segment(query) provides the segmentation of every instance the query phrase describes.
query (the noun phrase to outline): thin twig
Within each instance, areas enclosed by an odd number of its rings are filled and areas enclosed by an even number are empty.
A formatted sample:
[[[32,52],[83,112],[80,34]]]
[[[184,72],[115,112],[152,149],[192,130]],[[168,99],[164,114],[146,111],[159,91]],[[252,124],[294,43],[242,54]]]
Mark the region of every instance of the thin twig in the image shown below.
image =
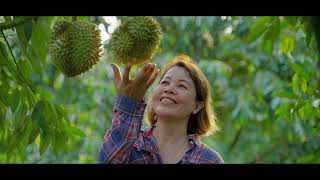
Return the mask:
[[[25,83],[26,85],[27,83],[27,85],[33,94],[36,99],[35,91],[34,93],[34,91],[24,77],[17,63],[14,55],[9,44],[9,43],[6,38],[2,30],[1,32],[2,34],[7,46],[8,46],[10,52],[16,66],[18,71],[18,73],[22,78]]]
[[[24,23],[28,22],[29,21],[37,18],[37,16],[27,16],[29,17],[25,17],[21,19],[15,20],[10,22],[0,23],[0,31],[4,31],[3,30],[12,28]]]
[[[238,141],[243,128],[243,126],[241,126],[239,130],[237,132],[235,136],[228,149],[229,149],[230,152],[235,146]]]

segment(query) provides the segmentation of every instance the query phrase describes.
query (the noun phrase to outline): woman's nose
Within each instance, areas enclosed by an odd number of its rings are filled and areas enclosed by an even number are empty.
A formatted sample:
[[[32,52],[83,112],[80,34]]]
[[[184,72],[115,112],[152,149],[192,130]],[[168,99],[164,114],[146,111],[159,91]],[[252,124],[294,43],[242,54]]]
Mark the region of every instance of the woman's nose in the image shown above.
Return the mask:
[[[173,85],[170,85],[168,86],[164,89],[165,94],[166,93],[170,94],[174,94],[177,92],[173,89],[175,88],[171,86]]]

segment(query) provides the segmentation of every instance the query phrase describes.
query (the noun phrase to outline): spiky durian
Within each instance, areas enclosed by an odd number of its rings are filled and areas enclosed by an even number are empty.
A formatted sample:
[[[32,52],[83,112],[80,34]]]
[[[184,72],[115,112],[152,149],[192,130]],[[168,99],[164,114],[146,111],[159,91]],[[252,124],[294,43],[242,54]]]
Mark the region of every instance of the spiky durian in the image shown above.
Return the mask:
[[[51,35],[49,41],[49,53],[51,57],[50,60],[62,73],[68,77],[76,76],[92,68],[99,60],[101,55],[102,49],[100,31],[95,24],[89,22],[79,21],[68,22],[63,20],[59,20],[54,24]]]
[[[112,54],[114,59],[119,62],[123,64],[131,63],[132,64],[139,64],[147,62],[151,60],[159,47],[162,34],[161,26],[153,17],[147,16],[137,16],[135,17],[131,17],[127,19],[116,29],[112,35],[111,42],[110,40]]]

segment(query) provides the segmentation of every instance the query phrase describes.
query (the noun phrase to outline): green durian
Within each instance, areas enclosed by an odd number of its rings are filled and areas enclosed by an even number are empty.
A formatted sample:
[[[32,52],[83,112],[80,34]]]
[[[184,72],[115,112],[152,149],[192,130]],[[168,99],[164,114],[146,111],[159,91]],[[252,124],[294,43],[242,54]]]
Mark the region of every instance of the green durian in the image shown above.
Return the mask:
[[[70,77],[76,76],[80,74],[85,72],[93,67],[93,65],[97,64],[101,56],[102,49],[102,45],[101,40],[100,31],[94,23],[87,22],[83,21],[77,21],[69,22],[62,20],[58,20],[54,25],[49,40],[49,50],[50,60],[65,76]]]
[[[128,64],[126,63],[136,64],[140,64],[145,63],[151,60],[155,54],[159,47],[162,34],[161,26],[156,20],[155,18],[148,16],[137,16],[135,17],[130,17],[123,22],[113,33],[110,41],[111,45],[111,49],[112,55],[114,59],[122,64]]]

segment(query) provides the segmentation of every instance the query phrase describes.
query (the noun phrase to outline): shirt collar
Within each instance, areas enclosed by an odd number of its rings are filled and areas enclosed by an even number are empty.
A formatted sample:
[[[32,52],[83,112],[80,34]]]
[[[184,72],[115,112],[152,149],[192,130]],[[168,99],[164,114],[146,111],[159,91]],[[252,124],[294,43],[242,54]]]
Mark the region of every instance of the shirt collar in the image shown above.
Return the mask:
[[[134,145],[134,147],[136,147],[138,151],[140,150],[144,150],[153,153],[159,153],[159,149],[158,149],[156,141],[153,135],[152,134],[153,128],[150,128],[149,130],[142,132],[142,135],[139,135],[137,140]],[[200,140],[199,136],[198,136],[191,134],[187,136],[192,149],[196,146],[200,147]]]

